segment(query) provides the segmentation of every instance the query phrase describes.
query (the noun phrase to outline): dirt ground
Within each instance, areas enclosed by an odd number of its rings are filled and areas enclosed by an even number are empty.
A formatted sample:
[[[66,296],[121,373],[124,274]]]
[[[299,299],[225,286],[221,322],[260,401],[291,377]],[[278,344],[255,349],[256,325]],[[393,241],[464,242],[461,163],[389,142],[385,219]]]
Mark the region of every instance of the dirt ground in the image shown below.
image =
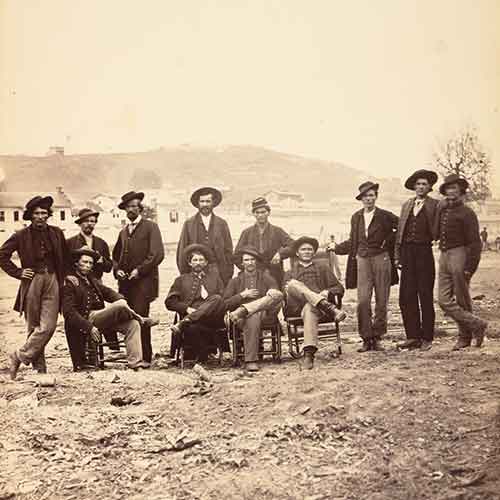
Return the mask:
[[[252,376],[232,367],[228,356],[223,367],[209,366],[210,381],[202,382],[193,370],[172,367],[167,359],[170,317],[160,299],[154,304],[153,315],[159,315],[162,323],[154,330],[155,364],[150,371],[132,372],[116,364],[92,373],[73,373],[61,322],[48,347],[48,373],[56,377],[55,388],[35,385],[45,378],[24,367],[14,383],[7,378],[7,352],[23,341],[24,323],[11,309],[18,283],[1,273],[0,280],[0,422],[0,500],[11,499],[234,499],[406,499],[500,499],[500,329],[500,285],[498,279],[500,255],[488,251],[473,282],[476,309],[492,323],[484,348],[450,352],[457,330],[438,313],[439,332],[431,352],[399,352],[394,345],[403,338],[397,303],[397,288],[392,289],[390,331],[385,340],[386,352],[356,353],[359,342],[352,320],[344,326],[344,355],[334,358],[334,342],[322,344],[314,371],[306,372],[286,352],[282,364],[264,363],[262,371]],[[176,273],[169,258],[161,270],[162,298]],[[344,305],[354,319],[355,294],[350,291]],[[110,403],[117,396],[132,403],[119,407]]]

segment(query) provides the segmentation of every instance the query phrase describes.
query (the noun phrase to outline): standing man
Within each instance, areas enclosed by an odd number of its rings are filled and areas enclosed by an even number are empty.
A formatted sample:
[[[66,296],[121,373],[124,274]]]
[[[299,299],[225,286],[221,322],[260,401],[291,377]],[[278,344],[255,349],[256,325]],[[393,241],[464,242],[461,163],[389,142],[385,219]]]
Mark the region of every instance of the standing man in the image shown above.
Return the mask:
[[[80,228],[80,233],[68,239],[67,244],[70,251],[76,250],[84,246],[86,246],[94,250],[99,256],[97,261],[93,267],[92,274],[97,280],[102,280],[103,273],[110,273],[113,267],[113,263],[111,259],[109,247],[105,240],[93,234],[98,220],[99,213],[88,208],[84,208],[79,211],[78,216],[75,222]]]
[[[399,302],[406,334],[407,340],[397,346],[401,348],[430,350],[434,336],[435,314],[433,299],[433,291],[435,279],[435,266],[432,245],[434,238],[435,218],[439,202],[435,199],[428,196],[438,178],[435,172],[421,169],[417,171],[406,180],[405,185],[406,189],[415,190],[415,196],[406,201],[402,206],[396,238],[395,253],[395,265],[401,268],[401,277],[399,293]]]
[[[218,341],[215,334],[217,329],[224,326],[224,318],[225,306],[222,297],[224,286],[216,268],[207,264],[214,259],[211,250],[204,244],[193,244],[185,247],[183,257],[190,271],[183,273],[175,279],[165,300],[166,309],[178,313],[181,319],[178,323],[172,326],[172,344],[171,349],[172,355],[180,334],[183,334],[194,352],[194,356],[200,363],[207,360],[209,347]],[[221,348],[228,350],[227,340]]]
[[[458,323],[459,338],[452,350],[459,350],[470,346],[473,336],[476,340],[476,346],[481,347],[488,323],[472,313],[472,302],[469,289],[471,279],[479,264],[481,256],[481,242],[477,216],[471,208],[465,205],[463,199],[469,183],[464,179],[455,174],[450,174],[445,178],[443,183],[440,187],[440,193],[446,197],[438,208],[437,225],[436,233],[439,238],[439,247],[441,251],[439,262],[439,304],[443,311]]]
[[[376,207],[376,201],[378,197],[379,184],[368,181],[361,184],[356,199],[362,202],[363,208],[353,214],[351,220],[350,239],[339,244],[331,243],[327,249],[341,255],[348,254],[346,273],[346,289],[357,288],[358,305],[357,310],[358,328],[359,334],[363,340],[363,346],[357,351],[362,352],[373,350],[382,351],[381,338],[387,331],[387,308],[391,284],[396,284],[398,280],[397,270],[392,262],[395,239],[395,234],[398,224],[398,217],[390,212]],[[372,319],[371,303],[373,292],[375,292],[375,315]]]
[[[126,298],[129,305],[136,313],[143,317],[149,317],[150,304],[159,296],[159,272],[158,268],[164,257],[164,249],[161,234],[157,224],[142,217],[144,193],[132,191],[123,195],[118,208],[125,210],[129,222],[120,232],[112,254],[114,272],[119,284],[119,292]],[[151,363],[152,358],[151,331],[151,324],[141,324],[141,338],[144,362]]]
[[[484,251],[488,250],[488,234],[486,226],[485,228],[484,226],[480,234],[482,242],[482,250]]]
[[[228,311],[226,323],[232,322],[241,328],[244,341],[244,355],[246,370],[254,372],[259,370],[257,363],[258,359],[259,341],[262,322],[267,315],[276,317],[282,303],[283,295],[277,283],[268,270],[258,269],[257,263],[263,259],[256,247],[248,246],[242,246],[239,253],[235,253],[235,259],[242,270],[237,276],[231,279],[226,288],[223,297]]]
[[[232,260],[233,252],[233,246],[230,231],[227,222],[213,213],[213,209],[222,202],[222,193],[216,189],[211,187],[204,187],[195,191],[191,197],[191,203],[198,209],[198,213],[184,222],[177,248],[177,265],[180,272],[185,273],[190,271],[183,257],[184,251],[187,246],[194,244],[203,244],[210,249],[214,257],[211,266],[216,267],[225,286],[233,275],[234,267]]]
[[[293,244],[293,239],[282,228],[270,224],[268,220],[271,209],[266,199],[262,197],[258,197],[252,201],[252,212],[257,222],[252,226],[243,230],[235,250],[235,254],[239,254],[243,246],[252,246],[256,248],[261,256],[261,265],[267,268],[278,284],[281,287],[283,283],[283,260],[293,255],[291,248]]]
[[[290,270],[285,273],[285,291],[287,299],[286,316],[302,316],[304,328],[304,369],[313,369],[315,353],[318,345],[318,325],[322,316],[331,321],[344,321],[346,313],[336,308],[333,302],[333,295],[343,295],[344,289],[329,267],[325,264],[312,260],[320,245],[316,239],[308,237],[301,237],[295,241],[293,248],[297,259]]]
[[[29,226],[13,234],[0,248],[0,267],[9,275],[20,281],[14,310],[25,314],[28,338],[21,348],[11,353],[9,371],[11,379],[15,379],[21,363],[30,364],[40,373],[46,373],[46,366],[44,350],[55,330],[60,306],[61,292],[69,256],[65,238],[61,229],[47,224],[47,220],[52,214],[53,199],[49,196],[36,196],[27,203],[23,215],[23,220],[32,222]],[[10,259],[15,251],[20,259],[21,269]]]

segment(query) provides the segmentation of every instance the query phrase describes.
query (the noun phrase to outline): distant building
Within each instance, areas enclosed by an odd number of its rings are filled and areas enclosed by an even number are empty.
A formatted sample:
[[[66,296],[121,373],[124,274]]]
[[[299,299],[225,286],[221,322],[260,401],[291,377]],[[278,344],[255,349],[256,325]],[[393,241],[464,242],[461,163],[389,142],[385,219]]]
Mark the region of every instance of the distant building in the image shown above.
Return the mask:
[[[271,206],[271,207],[275,206],[281,208],[293,208],[297,207],[304,202],[304,196],[302,193],[298,193],[283,191],[279,191],[273,189],[263,194]]]
[[[49,156],[55,155],[59,155],[64,156],[64,153],[65,151],[63,146],[51,146],[48,151],[46,155]]]
[[[32,198],[37,194],[30,192],[0,192],[0,232],[5,232],[9,233],[21,229],[29,224],[29,221],[24,221],[22,217],[25,205]],[[72,203],[61,187],[57,187],[55,192],[51,193],[43,193],[43,195],[49,195],[53,197],[54,201],[52,208],[53,212],[53,216],[49,219],[49,223],[56,225],[65,230],[71,227],[72,221]],[[6,238],[2,236],[2,241]]]

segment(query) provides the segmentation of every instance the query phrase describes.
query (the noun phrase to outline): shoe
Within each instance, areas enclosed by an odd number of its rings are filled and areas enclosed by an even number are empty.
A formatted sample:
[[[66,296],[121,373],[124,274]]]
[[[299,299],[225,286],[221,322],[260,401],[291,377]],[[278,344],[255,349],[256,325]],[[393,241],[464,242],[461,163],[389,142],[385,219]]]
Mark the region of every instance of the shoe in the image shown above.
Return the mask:
[[[477,329],[473,332],[473,336],[475,339],[475,347],[479,348],[482,346],[487,328],[488,326],[488,322],[484,321],[483,321],[479,328]]]
[[[455,344],[452,349],[454,351],[460,350],[465,348],[470,347],[471,342],[467,340],[459,338]]]
[[[257,372],[259,371],[259,367],[256,362],[247,362],[246,364],[245,362],[245,367],[246,371],[251,372]]]
[[[330,320],[338,322],[343,321],[346,317],[346,313],[343,311],[337,309],[334,304],[331,303],[324,299],[317,304],[317,308]]]
[[[431,349],[432,347],[432,341],[423,340],[421,343],[420,348],[421,351],[427,351]]]
[[[363,345],[356,351],[362,353],[370,351],[372,348],[370,339],[366,340],[363,340]]]
[[[305,351],[304,354],[304,360],[303,365],[304,369],[309,370],[313,369],[314,363],[314,352],[310,351]]]
[[[177,323],[171,326],[171,329],[172,333],[176,335],[180,335],[182,333],[182,329],[190,322],[188,318],[183,318],[185,319],[181,320]]]
[[[411,338],[413,339],[408,339],[405,341],[396,345],[400,349],[412,349],[420,347],[421,343],[420,339],[415,339]]]
[[[15,380],[17,375],[17,372],[20,366],[21,362],[18,357],[16,352],[14,350],[9,356],[9,373],[11,380]]]
[[[248,313],[247,309],[245,307],[241,306],[239,307],[233,311],[229,312],[229,317],[232,322],[237,324],[247,317]]]
[[[372,347],[371,345],[372,350],[380,352],[385,351],[385,348],[382,346],[381,341],[379,338],[373,338],[372,341]]]

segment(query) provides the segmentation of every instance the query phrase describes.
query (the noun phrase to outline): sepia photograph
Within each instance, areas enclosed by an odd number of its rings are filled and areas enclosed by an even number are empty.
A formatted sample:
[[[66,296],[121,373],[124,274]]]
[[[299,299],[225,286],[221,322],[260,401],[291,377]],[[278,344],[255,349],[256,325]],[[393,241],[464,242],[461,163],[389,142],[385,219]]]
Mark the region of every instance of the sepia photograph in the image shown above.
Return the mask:
[[[500,0],[0,0],[0,500],[500,500]]]

